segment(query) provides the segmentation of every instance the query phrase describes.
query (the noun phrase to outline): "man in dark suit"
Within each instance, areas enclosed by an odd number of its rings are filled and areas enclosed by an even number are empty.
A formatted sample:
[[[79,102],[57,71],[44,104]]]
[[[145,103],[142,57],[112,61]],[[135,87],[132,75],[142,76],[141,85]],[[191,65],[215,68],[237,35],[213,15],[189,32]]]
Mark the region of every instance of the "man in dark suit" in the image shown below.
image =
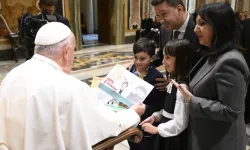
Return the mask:
[[[162,65],[163,55],[163,49],[166,43],[174,39],[188,39],[192,45],[194,53],[191,57],[193,57],[193,61],[190,67],[190,69],[196,64],[201,57],[201,55],[196,51],[198,50],[200,45],[197,36],[194,32],[195,24],[192,15],[188,13],[186,9],[182,0],[152,0],[151,4],[154,6],[155,11],[157,15],[159,15],[162,25],[160,29],[160,47],[158,52],[157,53],[157,59],[152,63],[156,66],[158,66]],[[165,89],[166,83],[167,85],[166,79],[160,79],[158,80],[163,82],[156,85],[161,90],[165,90],[166,88]]]
[[[64,24],[70,28],[70,25],[68,19],[55,12],[56,8],[56,7],[58,0],[40,0],[39,2],[39,6],[41,10],[41,13],[33,17],[40,20],[47,20],[49,22],[60,22]],[[30,37],[29,39],[28,37],[26,41],[25,39],[25,44],[27,48],[26,60],[29,60],[34,54],[34,38],[36,37]],[[36,27],[37,31],[42,25],[39,25],[38,28]]]
[[[250,67],[250,41],[249,43],[250,35],[250,18],[247,18],[244,22],[242,36],[242,44],[243,44],[242,46],[247,50],[243,52],[243,56],[244,56],[248,66],[249,69]],[[248,140],[248,144],[250,144],[250,86],[248,86],[248,89],[245,101],[245,121],[247,129],[245,130],[247,130]]]
[[[41,14],[37,15],[37,18],[42,19],[43,15],[42,17],[42,14],[46,14],[53,15],[56,17],[56,21],[59,22],[63,23],[64,24],[70,28],[70,25],[68,19],[59,14],[55,12],[56,8],[56,7],[58,0],[40,0],[39,2],[39,6],[41,10]]]
[[[145,17],[142,21],[141,23],[141,27],[140,29],[136,31],[136,41],[141,37],[146,37],[151,30],[153,22],[152,17],[151,19],[149,13],[145,13]]]

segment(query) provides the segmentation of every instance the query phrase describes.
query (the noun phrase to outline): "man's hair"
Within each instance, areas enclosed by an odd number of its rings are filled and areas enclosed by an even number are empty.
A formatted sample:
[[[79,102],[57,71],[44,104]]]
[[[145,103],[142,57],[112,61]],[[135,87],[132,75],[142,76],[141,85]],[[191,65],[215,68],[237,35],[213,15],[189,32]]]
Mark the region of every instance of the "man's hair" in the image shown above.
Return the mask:
[[[60,42],[55,44],[49,45],[36,45],[34,51],[35,54],[40,54],[46,56],[50,58],[56,57],[60,55],[62,50],[65,45],[71,45],[72,36],[70,36]]]
[[[40,0],[39,4],[41,5],[41,4],[49,6],[56,6],[58,1],[59,0]]]
[[[164,3],[164,2],[173,7],[177,7],[178,5],[182,5],[185,12],[186,10],[185,6],[182,0],[152,0],[151,3],[151,5],[156,6],[160,4]]]
[[[139,40],[134,43],[133,49],[133,53],[135,54],[140,52],[144,52],[147,53],[151,58],[154,54],[155,56],[155,44],[148,39],[146,38],[140,38]]]

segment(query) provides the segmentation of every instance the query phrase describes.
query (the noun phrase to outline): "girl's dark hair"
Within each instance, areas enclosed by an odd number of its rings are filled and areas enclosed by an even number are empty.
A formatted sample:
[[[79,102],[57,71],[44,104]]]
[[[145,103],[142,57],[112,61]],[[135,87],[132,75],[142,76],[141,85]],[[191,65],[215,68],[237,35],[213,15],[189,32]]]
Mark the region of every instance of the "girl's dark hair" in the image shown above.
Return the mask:
[[[205,22],[212,26],[214,33],[212,44],[210,49],[208,50],[212,53],[209,54],[212,55],[212,60],[216,60],[219,56],[226,52],[230,51],[234,49],[238,49],[237,41],[236,20],[234,12],[230,6],[230,5],[223,3],[215,3],[213,4],[208,4],[201,7],[197,9],[194,15],[194,20],[199,15]]]
[[[167,55],[172,56],[176,58],[175,66],[175,70],[172,76],[172,78],[177,78],[180,80],[185,80],[188,75],[190,66],[192,61],[192,54],[193,52],[192,47],[190,43],[187,39],[177,39],[175,40],[170,41],[165,45],[164,49],[164,53]]]
[[[133,48],[133,53],[135,54],[143,51],[143,52],[147,53],[151,58],[154,54],[155,56],[155,44],[148,39],[146,38],[140,38],[139,40],[134,43]]]

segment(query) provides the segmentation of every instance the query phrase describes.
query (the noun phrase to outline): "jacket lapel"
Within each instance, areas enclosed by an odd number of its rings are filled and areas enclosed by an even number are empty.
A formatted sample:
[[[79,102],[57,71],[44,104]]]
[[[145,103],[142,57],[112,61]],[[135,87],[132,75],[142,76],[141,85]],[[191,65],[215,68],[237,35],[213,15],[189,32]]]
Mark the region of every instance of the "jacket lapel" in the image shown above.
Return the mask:
[[[196,36],[195,32],[194,34],[195,23],[193,22],[193,18],[191,14],[190,13],[190,17],[187,25],[186,30],[184,34],[184,39],[193,39],[195,35]]]
[[[205,63],[197,73],[190,83],[190,90],[192,91],[199,81],[200,81],[212,70],[215,65],[215,63],[211,64],[210,64],[208,60],[205,62]]]

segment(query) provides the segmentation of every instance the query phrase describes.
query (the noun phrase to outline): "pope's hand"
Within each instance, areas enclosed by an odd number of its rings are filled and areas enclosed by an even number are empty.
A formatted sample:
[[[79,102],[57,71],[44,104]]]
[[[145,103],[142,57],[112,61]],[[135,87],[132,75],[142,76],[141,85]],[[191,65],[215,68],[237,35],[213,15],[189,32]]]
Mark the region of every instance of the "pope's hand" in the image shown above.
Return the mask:
[[[144,106],[146,105],[141,103],[137,103],[135,104],[130,108],[132,109],[140,116],[144,114],[146,106]]]
[[[155,121],[155,117],[153,115],[149,117],[140,123],[140,125],[143,125],[145,123],[153,124]]]

